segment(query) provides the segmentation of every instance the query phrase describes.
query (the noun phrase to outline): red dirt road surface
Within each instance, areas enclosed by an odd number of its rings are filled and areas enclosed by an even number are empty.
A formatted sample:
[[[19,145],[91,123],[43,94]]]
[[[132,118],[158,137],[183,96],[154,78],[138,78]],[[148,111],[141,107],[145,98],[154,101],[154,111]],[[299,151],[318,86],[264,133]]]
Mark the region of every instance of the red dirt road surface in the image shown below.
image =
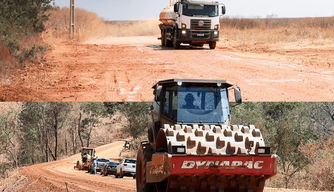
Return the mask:
[[[98,173],[96,176],[84,171],[74,170],[73,168],[76,164],[76,160],[80,158],[80,153],[75,155],[58,161],[33,165],[28,167],[23,167],[19,169],[21,175],[19,180],[15,181],[11,189],[17,191],[62,191],[66,192],[83,191],[83,192],[90,191],[133,192],[136,191],[136,180],[131,177],[117,178],[113,176],[102,176]],[[114,143],[113,143],[96,148],[97,154],[98,157],[113,158],[119,158],[118,156],[125,141],[119,141]],[[287,189],[264,188],[264,192],[292,192],[301,191],[303,190]],[[4,191],[11,191],[7,188],[4,188],[0,187]]]
[[[334,70],[330,67],[319,67],[265,58],[261,55],[243,53],[224,47],[223,41],[218,42],[216,50],[210,50],[206,44],[202,49],[182,45],[178,51],[171,48],[161,47],[160,42],[156,37],[118,37],[88,42],[84,44],[59,42],[54,44],[52,51],[46,55],[46,62],[38,65],[30,65],[16,76],[12,78],[10,84],[0,86],[0,101],[152,101],[152,86],[158,81],[163,79],[180,78],[211,79],[225,79],[241,88],[244,101],[334,101]],[[297,51],[296,56],[301,53]]]

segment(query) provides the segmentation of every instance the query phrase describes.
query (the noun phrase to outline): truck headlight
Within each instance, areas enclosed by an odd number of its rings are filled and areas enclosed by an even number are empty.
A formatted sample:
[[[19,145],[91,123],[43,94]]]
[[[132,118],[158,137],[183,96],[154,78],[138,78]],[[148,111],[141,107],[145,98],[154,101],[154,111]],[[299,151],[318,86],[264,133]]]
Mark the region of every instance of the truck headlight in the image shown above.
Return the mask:
[[[186,24],[182,23],[182,29],[186,29]]]
[[[217,30],[219,29],[219,25],[218,24],[214,26],[214,29]]]
[[[186,30],[183,30],[181,31],[182,35],[186,35]]]
[[[218,35],[218,31],[214,31],[214,36],[217,37]]]

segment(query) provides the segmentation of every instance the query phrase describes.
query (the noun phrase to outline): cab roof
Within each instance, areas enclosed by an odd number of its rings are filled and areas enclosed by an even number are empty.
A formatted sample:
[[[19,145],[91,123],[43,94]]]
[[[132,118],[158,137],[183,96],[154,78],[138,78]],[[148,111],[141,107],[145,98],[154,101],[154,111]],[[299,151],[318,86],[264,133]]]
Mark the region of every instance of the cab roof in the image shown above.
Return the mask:
[[[153,88],[154,90],[157,85],[166,86],[175,86],[180,84],[181,82],[181,86],[185,85],[189,86],[202,86],[200,85],[208,86],[217,87],[218,84],[221,84],[221,87],[224,88],[228,88],[232,86],[233,86],[233,84],[225,80],[213,80],[195,79],[168,79],[166,80],[162,80],[156,83],[152,88]]]

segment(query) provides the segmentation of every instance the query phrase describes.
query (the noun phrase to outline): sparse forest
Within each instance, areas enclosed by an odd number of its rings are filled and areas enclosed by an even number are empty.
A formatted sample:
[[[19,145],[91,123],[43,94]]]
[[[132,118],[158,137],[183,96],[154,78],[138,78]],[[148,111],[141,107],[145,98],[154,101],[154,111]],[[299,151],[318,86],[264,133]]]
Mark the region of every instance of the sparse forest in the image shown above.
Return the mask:
[[[319,103],[297,102],[290,103],[280,102],[276,103],[256,102],[249,102],[232,108],[232,124],[254,124],[257,128],[261,129],[266,145],[271,147],[271,151],[279,156],[278,161],[278,174],[267,183],[268,187],[288,188],[312,190],[334,190],[334,170],[333,166],[334,148],[333,136],[334,126],[334,103]]]
[[[146,132],[147,127],[150,126],[149,116],[149,107],[148,103],[103,103],[99,102],[75,103],[41,102],[28,102],[26,103],[0,103],[0,159],[1,175],[5,176],[7,171],[17,167],[58,160],[62,158],[79,152],[82,147],[96,146],[112,142],[121,138],[131,137],[135,138],[142,132]]]

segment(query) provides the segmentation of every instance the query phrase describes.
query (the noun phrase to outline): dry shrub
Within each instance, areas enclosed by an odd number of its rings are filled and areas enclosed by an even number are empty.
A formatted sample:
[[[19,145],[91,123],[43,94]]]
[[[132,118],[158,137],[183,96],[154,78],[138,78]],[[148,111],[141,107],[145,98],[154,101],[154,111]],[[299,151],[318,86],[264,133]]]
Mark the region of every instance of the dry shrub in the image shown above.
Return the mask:
[[[308,184],[307,188],[313,190],[322,190],[334,191],[334,140],[330,138],[326,140],[324,139],[317,143],[310,143],[300,148],[306,155],[309,159],[311,163],[305,175],[305,184]]]
[[[116,22],[109,22],[102,19],[95,13],[84,10],[85,9],[75,8],[75,34],[74,38],[81,42],[91,39],[112,36],[116,37],[125,36],[136,36],[155,35],[160,33],[158,26],[159,21],[132,21],[126,22],[122,21]],[[44,33],[44,41],[51,41],[55,39],[59,39],[68,40],[69,36],[69,24],[70,20],[69,15],[69,8],[65,7],[62,8],[56,7],[53,9],[48,11],[49,16],[49,20],[44,23],[48,31]]]
[[[132,147],[130,151],[131,151],[131,154],[135,154],[136,155],[142,141],[146,141],[148,140],[147,135],[148,134],[143,134],[141,135],[137,138],[134,139],[132,145]]]
[[[32,34],[19,39],[20,49],[14,53],[10,54],[9,50],[4,44],[0,44],[0,85],[5,85],[11,83],[11,76],[16,75],[19,69],[25,67],[27,61],[35,64],[39,64],[44,58],[45,53],[46,49],[42,40],[38,35],[32,35]]]
[[[295,176],[291,180],[289,187],[291,189],[299,189],[317,191],[333,191],[334,189],[334,139],[321,139],[319,142],[309,143],[299,148],[305,155],[309,159],[310,163],[307,168],[295,174]],[[266,187],[280,188],[284,188],[284,176],[281,172],[282,167],[278,167],[278,174],[266,182]]]
[[[0,191],[6,192],[23,190],[28,184],[29,183],[28,179],[24,176],[20,174],[18,169],[14,169],[16,170],[7,171],[7,177],[3,179],[0,180]]]
[[[11,55],[10,54],[9,50],[4,44],[0,44],[0,86],[3,85],[10,84],[11,82],[11,75],[15,75],[17,72],[21,67],[18,62],[16,58],[15,58]]]

